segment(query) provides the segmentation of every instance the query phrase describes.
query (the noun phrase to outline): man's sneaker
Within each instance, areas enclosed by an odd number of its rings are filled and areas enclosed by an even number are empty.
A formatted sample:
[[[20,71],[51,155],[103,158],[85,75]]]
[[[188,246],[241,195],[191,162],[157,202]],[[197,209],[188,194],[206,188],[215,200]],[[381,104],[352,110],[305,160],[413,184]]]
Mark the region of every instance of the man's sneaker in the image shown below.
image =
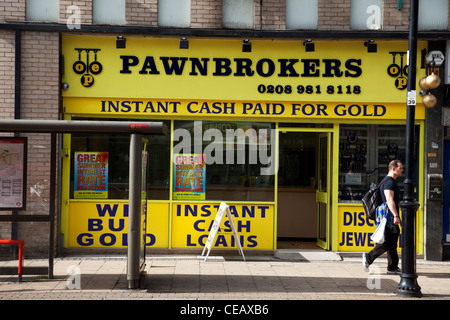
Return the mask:
[[[366,272],[370,271],[369,270],[369,265],[366,259],[366,253],[362,253],[362,264]]]
[[[403,272],[400,271],[402,270],[398,268],[395,270],[387,270],[387,274],[394,274],[399,275]]]

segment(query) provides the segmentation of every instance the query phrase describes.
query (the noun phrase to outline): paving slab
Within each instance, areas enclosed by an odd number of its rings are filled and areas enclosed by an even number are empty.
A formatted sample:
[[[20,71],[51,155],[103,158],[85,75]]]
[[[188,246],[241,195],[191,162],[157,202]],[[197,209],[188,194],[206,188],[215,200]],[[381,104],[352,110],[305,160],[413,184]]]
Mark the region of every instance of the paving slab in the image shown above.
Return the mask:
[[[387,275],[385,271],[386,259],[379,259],[370,268],[370,273],[364,270],[358,258],[342,258],[338,253],[308,251],[282,252],[298,255],[300,259],[286,259],[248,256],[244,262],[241,257],[213,257],[206,261],[195,256],[152,256],[147,258],[140,289],[128,289],[127,282],[126,257],[63,257],[54,259],[54,275],[52,279],[41,275],[24,275],[20,284],[17,275],[0,275],[0,301],[25,300],[74,300],[95,301],[118,300],[186,300],[190,301],[265,300],[279,301],[344,300],[372,300],[389,301],[402,300],[411,301],[411,298],[397,295],[396,288],[401,278],[397,275]],[[423,296],[413,301],[434,300],[450,300],[450,261],[435,262],[419,259],[416,264],[419,285]],[[26,265],[32,266],[45,265],[44,260],[25,260]],[[1,262],[0,266],[14,264]]]

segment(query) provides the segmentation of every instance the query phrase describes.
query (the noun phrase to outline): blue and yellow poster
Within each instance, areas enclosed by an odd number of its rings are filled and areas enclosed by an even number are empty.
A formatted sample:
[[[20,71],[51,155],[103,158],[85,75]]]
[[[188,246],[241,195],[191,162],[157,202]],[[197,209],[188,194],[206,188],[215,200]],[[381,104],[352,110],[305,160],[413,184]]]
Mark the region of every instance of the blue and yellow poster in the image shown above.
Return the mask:
[[[104,199],[108,198],[108,152],[75,152],[74,167],[74,198],[102,198]]]
[[[173,195],[173,199],[178,200],[183,200],[187,199],[194,200],[205,200],[205,188],[206,166],[205,158],[203,154],[174,154]]]

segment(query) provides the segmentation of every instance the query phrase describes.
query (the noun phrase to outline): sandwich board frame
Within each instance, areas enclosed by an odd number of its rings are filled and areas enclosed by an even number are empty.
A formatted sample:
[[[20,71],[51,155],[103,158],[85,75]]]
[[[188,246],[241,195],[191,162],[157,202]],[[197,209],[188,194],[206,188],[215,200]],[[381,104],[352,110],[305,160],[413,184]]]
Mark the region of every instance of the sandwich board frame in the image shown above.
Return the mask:
[[[230,212],[229,207],[225,202],[222,202],[218,210],[212,227],[201,256],[204,256],[206,249],[207,251],[205,258],[205,262],[209,255],[214,242],[218,233],[219,228],[222,222],[223,218],[225,214],[227,215],[233,232],[219,232],[222,234],[228,234],[232,233],[235,237],[238,249],[240,256],[241,254],[245,262],[245,256],[243,252],[241,244],[235,227],[233,219]]]

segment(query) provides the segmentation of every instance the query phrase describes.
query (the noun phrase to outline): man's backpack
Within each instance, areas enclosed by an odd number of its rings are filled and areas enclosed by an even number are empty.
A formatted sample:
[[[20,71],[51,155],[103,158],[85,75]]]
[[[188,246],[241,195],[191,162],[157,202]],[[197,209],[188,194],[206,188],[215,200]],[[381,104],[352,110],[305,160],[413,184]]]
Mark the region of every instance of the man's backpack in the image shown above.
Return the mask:
[[[379,190],[380,185],[389,177],[385,177],[378,185],[377,187],[371,189],[363,196],[362,201],[363,205],[366,215],[369,220],[375,220],[376,216],[376,208],[382,204],[382,199]]]

